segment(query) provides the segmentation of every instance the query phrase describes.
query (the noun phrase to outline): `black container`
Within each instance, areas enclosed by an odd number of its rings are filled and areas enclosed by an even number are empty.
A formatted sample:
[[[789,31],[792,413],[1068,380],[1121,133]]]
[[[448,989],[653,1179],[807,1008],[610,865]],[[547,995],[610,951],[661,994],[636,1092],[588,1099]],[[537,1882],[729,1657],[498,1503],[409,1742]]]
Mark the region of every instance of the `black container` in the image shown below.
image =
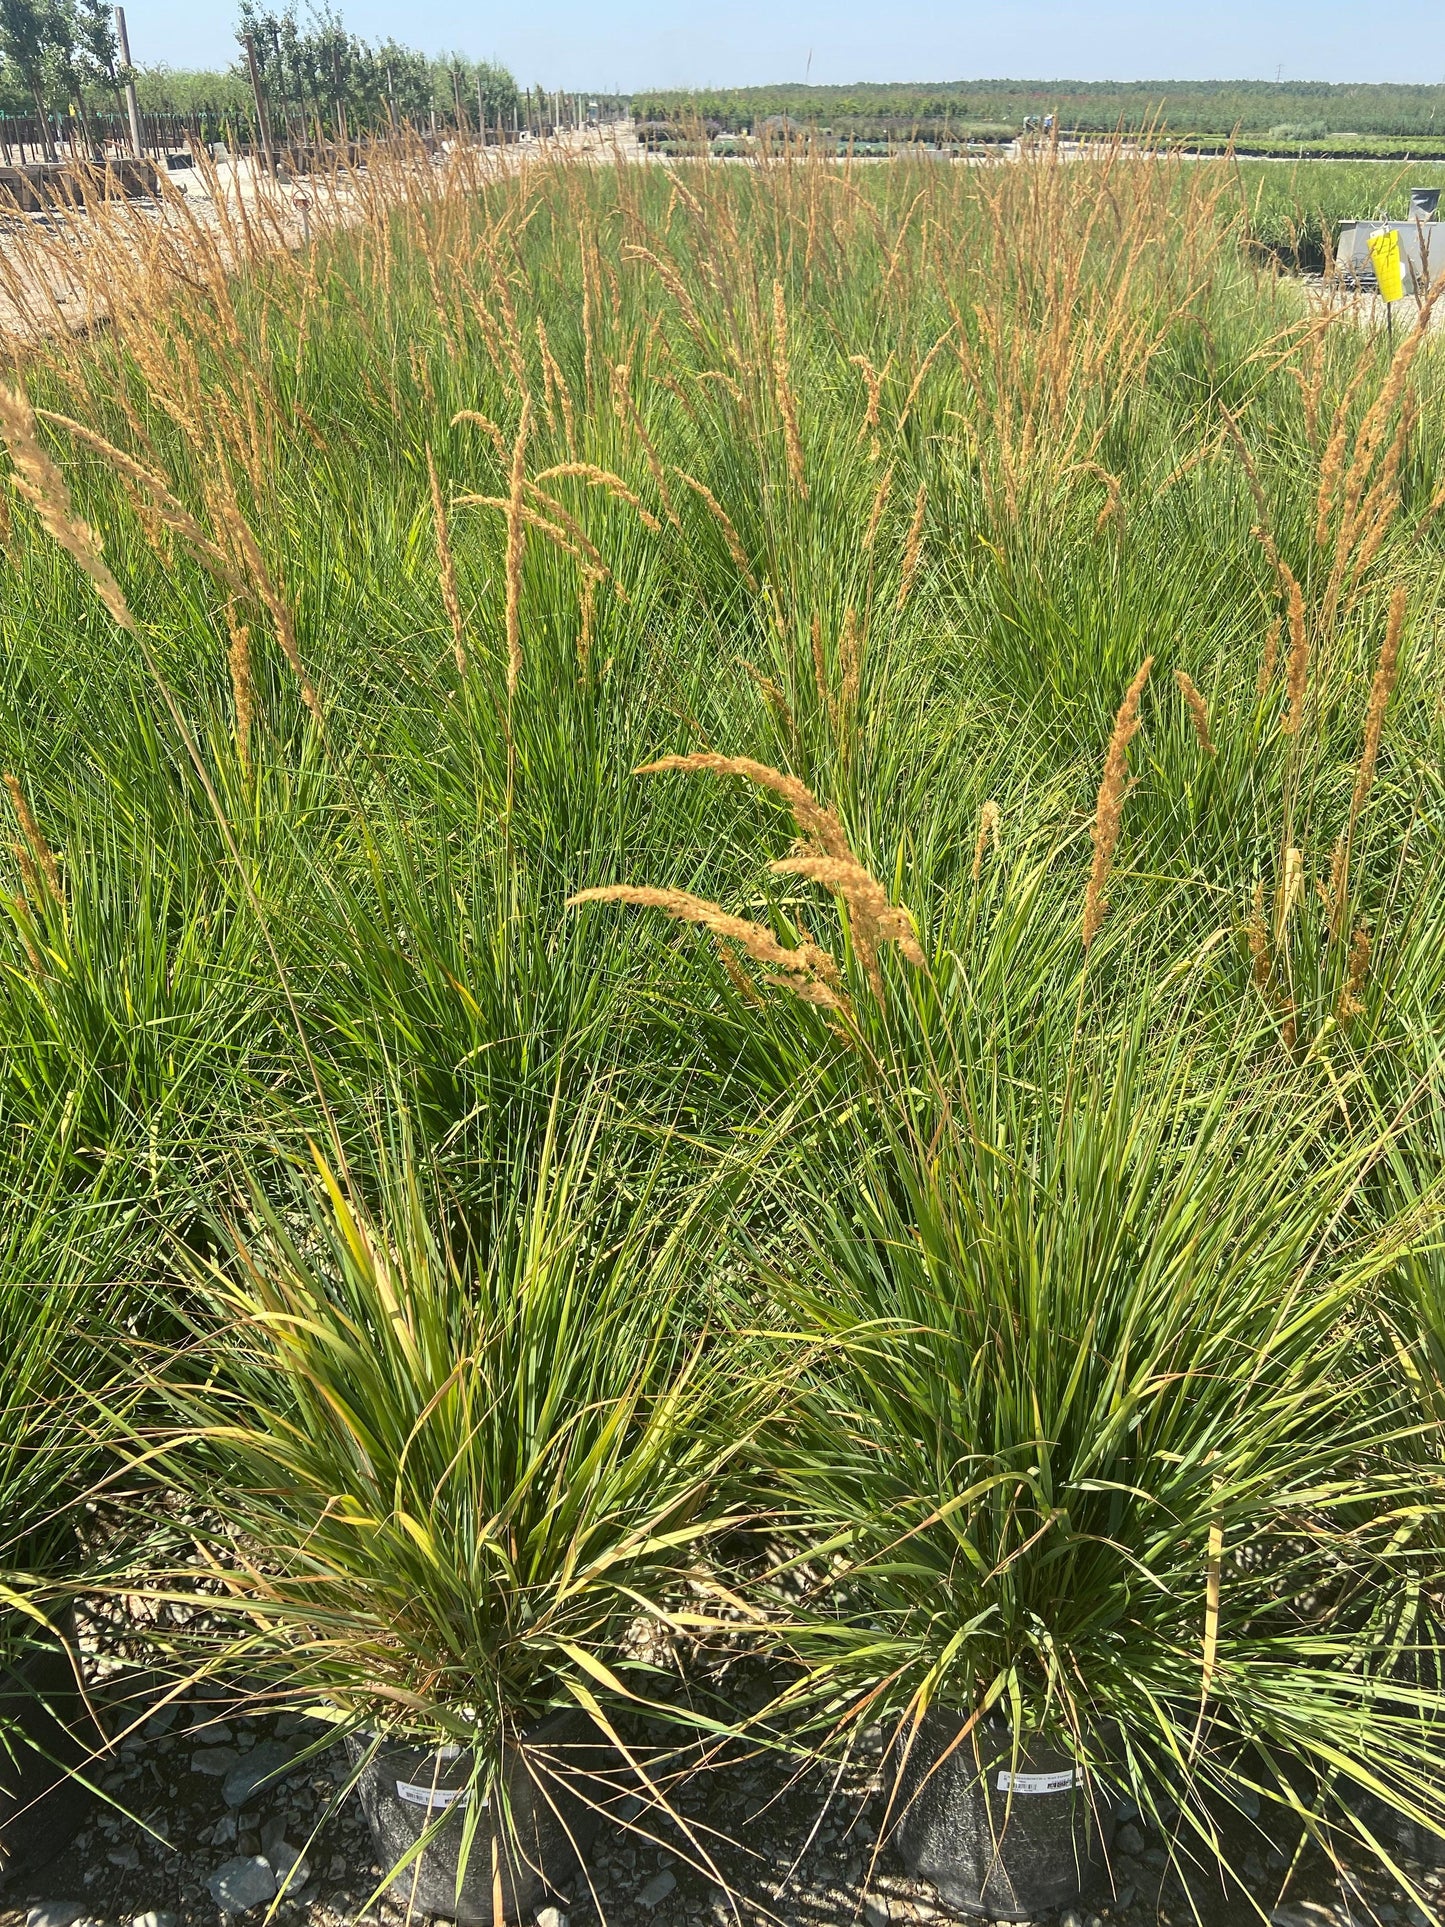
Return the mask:
[[[910,1872],[929,1881],[950,1910],[1002,1920],[1025,1920],[1075,1901],[1093,1878],[1105,1872],[1113,1831],[1112,1800],[1100,1789],[1086,1787],[1070,1756],[1037,1743],[1022,1748],[1015,1759],[1008,1732],[983,1723],[958,1742],[965,1718],[939,1708],[926,1714],[901,1766],[891,1814],[892,1838]]]
[[[607,1790],[587,1778],[604,1766],[607,1755],[594,1727],[579,1713],[564,1711],[536,1725],[506,1757],[505,1774],[512,1829],[504,1827],[500,1813],[483,1812],[476,1826],[462,1879],[458,1870],[472,1761],[467,1751],[384,1743],[375,1752],[367,1736],[351,1736],[347,1745],[354,1767],[364,1761],[356,1784],[383,1868],[396,1868],[428,1828],[441,1823],[423,1851],[389,1882],[390,1897],[412,1912],[490,1927],[493,1920],[493,1841],[495,1837],[503,1907],[508,1921],[526,1920],[551,1896],[567,1899],[600,1823],[597,1809]]]
[[[59,1639],[44,1640],[38,1633],[34,1643],[12,1670],[0,1670],[0,1878],[23,1874],[50,1861],[65,1848],[85,1818],[95,1796],[71,1772],[92,1762],[99,1738],[84,1702],[69,1653]]]

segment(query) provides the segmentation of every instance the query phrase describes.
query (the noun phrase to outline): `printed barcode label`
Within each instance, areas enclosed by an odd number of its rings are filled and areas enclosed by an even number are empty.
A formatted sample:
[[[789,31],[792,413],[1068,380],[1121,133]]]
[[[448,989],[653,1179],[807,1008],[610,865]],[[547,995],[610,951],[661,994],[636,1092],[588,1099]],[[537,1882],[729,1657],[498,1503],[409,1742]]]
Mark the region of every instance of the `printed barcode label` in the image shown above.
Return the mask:
[[[1047,1773],[1012,1773],[1006,1770],[998,1771],[996,1786],[1000,1792],[1028,1795],[1057,1793],[1070,1790],[1077,1784],[1077,1768],[1071,1768]]]
[[[425,1808],[430,1812],[443,1810],[458,1802],[466,1802],[470,1796],[470,1789],[448,1789],[397,1781],[396,1786],[397,1795],[403,1802]]]

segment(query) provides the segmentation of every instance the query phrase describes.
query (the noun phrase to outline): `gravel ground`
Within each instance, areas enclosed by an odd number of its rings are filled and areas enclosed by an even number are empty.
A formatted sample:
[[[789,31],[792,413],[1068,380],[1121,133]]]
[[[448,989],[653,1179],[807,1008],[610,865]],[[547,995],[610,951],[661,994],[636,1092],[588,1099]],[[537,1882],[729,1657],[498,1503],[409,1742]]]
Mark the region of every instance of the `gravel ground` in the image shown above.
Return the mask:
[[[293,1716],[250,1718],[225,1702],[188,1698],[155,1714],[143,1732],[121,1745],[103,1784],[133,1819],[100,1805],[66,1852],[38,1873],[0,1884],[0,1927],[216,1927],[223,1921],[259,1927],[271,1910],[282,1927],[337,1927],[360,1920],[372,1927],[400,1927],[404,1912],[385,1901],[367,1909],[380,1869],[355,1797],[317,1829],[346,1774],[337,1749],[276,1775],[319,1732]],[[944,1927],[951,1918],[926,1884],[910,1879],[875,1843],[882,1807],[876,1758],[832,1792],[815,1772],[754,1760],[694,1778],[686,1804],[690,1816],[711,1830],[712,1873],[698,1866],[680,1833],[654,1839],[613,1827],[593,1854],[591,1894],[581,1880],[565,1906],[542,1911],[536,1927],[681,1927],[736,1920],[740,1927],[887,1927],[890,1922]],[[1347,1923],[1445,1922],[1445,1875],[1414,1857],[1409,1833],[1399,1842],[1401,1862],[1433,1903],[1424,1913],[1381,1874],[1360,1866],[1342,1882],[1318,1855],[1303,1855],[1291,1871],[1287,1852],[1258,1835],[1233,1843],[1248,1893],[1202,1878],[1188,1897],[1168,1870],[1163,1846],[1133,1822],[1120,1827],[1108,1882],[1056,1919],[1061,1927],[1134,1927],[1194,1920],[1206,1927],[1271,1919],[1279,1927],[1346,1927]],[[272,1909],[278,1879],[290,1872],[289,1888]],[[737,1896],[735,1916],[722,1882]]]

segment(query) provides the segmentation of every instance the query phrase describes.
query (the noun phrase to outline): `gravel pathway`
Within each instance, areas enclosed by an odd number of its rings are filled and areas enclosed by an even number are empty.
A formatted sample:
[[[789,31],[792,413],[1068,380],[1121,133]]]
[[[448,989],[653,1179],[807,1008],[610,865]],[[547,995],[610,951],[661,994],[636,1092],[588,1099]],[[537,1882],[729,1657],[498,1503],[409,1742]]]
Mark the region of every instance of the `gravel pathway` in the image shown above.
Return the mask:
[[[103,1786],[134,1818],[100,1806],[66,1852],[39,1873],[0,1884],[0,1927],[215,1927],[227,1920],[258,1927],[272,1914],[283,1927],[401,1926],[404,1911],[386,1901],[367,1907],[380,1869],[355,1797],[318,1828],[347,1774],[336,1748],[284,1770],[324,1730],[290,1715],[254,1719],[224,1701],[189,1698],[164,1708],[118,1750]],[[876,1768],[862,1767],[825,1802],[827,1786],[815,1771],[755,1759],[695,1778],[685,1806],[713,1831],[714,1873],[699,1867],[681,1834],[608,1831],[593,1857],[593,1894],[581,1883],[566,1907],[544,1909],[535,1927],[722,1927],[731,1919],[743,1927],[944,1926],[951,1919],[928,1886],[905,1877],[889,1852],[877,1853],[875,1829],[883,1811]],[[1062,1927],[1143,1927],[1196,1920],[1206,1927],[1271,1919],[1277,1927],[1347,1927],[1371,1921],[1417,1925],[1445,1921],[1445,1875],[1415,1857],[1409,1831],[1399,1842],[1402,1863],[1433,1902],[1424,1913],[1381,1874],[1361,1866],[1343,1885],[1319,1855],[1303,1855],[1291,1874],[1287,1854],[1258,1835],[1235,1843],[1248,1893],[1201,1878],[1189,1898],[1169,1871],[1162,1844],[1134,1822],[1120,1827],[1113,1858],[1113,1882],[1054,1920]],[[718,1876],[737,1896],[735,1914]]]

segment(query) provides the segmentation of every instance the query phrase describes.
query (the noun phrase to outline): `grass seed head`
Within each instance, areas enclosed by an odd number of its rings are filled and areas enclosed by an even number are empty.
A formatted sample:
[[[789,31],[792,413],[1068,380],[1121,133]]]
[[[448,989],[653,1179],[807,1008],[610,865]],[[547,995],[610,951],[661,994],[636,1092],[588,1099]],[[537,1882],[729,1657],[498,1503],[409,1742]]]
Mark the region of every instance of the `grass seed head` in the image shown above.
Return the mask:
[[[34,866],[29,872],[27,880],[38,872],[50,897],[58,904],[61,900],[61,880],[57,861],[34,816],[18,777],[10,772],[5,772],[3,778],[29,856]]]
[[[1191,678],[1181,669],[1175,669],[1174,677],[1187,705],[1196,735],[1203,751],[1212,760],[1218,755],[1211,736],[1208,711],[1205,700]]]
[[[1287,590],[1290,645],[1286,668],[1287,713],[1282,727],[1286,735],[1297,735],[1302,725],[1307,688],[1310,648],[1302,588],[1286,564],[1281,563],[1280,568]]]
[[[1128,688],[1117,714],[1106,756],[1091,834],[1093,858],[1085,897],[1082,928],[1083,947],[1087,950],[1102,923],[1108,907],[1105,891],[1117,842],[1128,783],[1127,747],[1139,728],[1139,703],[1154,661],[1147,656]]]
[[[984,802],[981,811],[972,869],[972,880],[976,885],[981,879],[983,862],[987,846],[991,840],[995,854],[999,852],[1001,840],[1001,814],[999,804],[991,799]]]
[[[120,586],[105,560],[99,536],[74,510],[66,483],[39,437],[35,415],[23,390],[0,385],[0,429],[11,454],[15,487],[28,500],[50,537],[69,554],[90,581],[100,599],[119,627],[131,632],[137,627]]]

